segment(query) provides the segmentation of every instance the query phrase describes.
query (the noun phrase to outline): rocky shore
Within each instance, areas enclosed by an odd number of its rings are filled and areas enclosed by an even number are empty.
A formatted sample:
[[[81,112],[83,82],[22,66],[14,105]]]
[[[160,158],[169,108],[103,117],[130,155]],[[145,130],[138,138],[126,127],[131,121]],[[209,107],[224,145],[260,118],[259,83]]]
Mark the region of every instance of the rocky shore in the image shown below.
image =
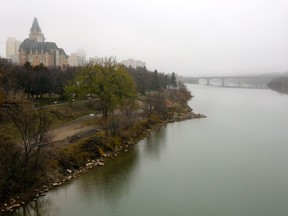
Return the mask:
[[[68,183],[77,178],[89,170],[97,167],[101,167],[105,165],[105,161],[118,156],[118,155],[123,154],[129,150],[129,146],[133,145],[137,143],[142,139],[149,136],[156,131],[169,123],[191,119],[207,118],[206,116],[201,114],[196,114],[191,111],[183,113],[175,113],[172,118],[166,120],[152,125],[149,129],[144,129],[140,130],[132,137],[131,137],[123,143],[123,145],[114,148],[113,152],[107,152],[101,157],[95,160],[88,160],[84,167],[77,170],[73,169],[65,169],[66,173],[60,178],[54,179],[50,182],[42,186],[43,187],[36,188],[24,194],[20,194],[17,196],[12,198],[5,203],[0,204],[0,215],[5,215],[10,212],[12,212],[16,209],[24,205],[28,202],[37,200],[40,196],[45,196],[49,190],[52,190],[60,186]]]

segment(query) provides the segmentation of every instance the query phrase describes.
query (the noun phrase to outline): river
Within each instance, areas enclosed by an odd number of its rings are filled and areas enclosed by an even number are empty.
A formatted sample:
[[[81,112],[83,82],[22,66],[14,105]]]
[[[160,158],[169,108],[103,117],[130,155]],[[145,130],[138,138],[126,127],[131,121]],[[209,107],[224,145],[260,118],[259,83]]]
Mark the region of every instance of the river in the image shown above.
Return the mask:
[[[182,216],[281,216],[288,215],[288,107],[288,96],[279,94],[270,90],[211,87],[192,85],[188,86],[195,97],[189,103],[195,111],[207,115],[207,119],[188,120],[169,124],[131,148],[128,152],[112,160],[106,162],[104,167],[99,167],[83,175],[78,179],[64,186],[49,192],[46,196],[30,203],[24,209],[20,209],[11,215],[66,216],[148,216],[157,215],[173,216],[177,215]]]

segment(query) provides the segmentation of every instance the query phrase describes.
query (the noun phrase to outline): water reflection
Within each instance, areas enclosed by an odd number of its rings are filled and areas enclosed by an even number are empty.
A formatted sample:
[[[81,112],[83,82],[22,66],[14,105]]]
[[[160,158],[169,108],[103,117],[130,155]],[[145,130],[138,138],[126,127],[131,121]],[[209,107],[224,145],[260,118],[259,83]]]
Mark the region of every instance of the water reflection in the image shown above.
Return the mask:
[[[88,200],[95,196],[95,194],[103,199],[112,200],[116,201],[120,199],[123,193],[129,191],[130,185],[133,185],[133,174],[138,163],[138,152],[132,150],[125,154],[115,158],[107,162],[105,166],[95,170],[94,172],[91,172],[84,176],[78,181],[79,185],[79,190],[81,190],[82,196]]]
[[[67,212],[73,212],[73,209],[78,207],[83,210],[83,202],[86,206],[86,210],[107,208],[107,204],[111,212],[116,212],[121,204],[121,200],[122,200],[128,197],[130,192],[137,183],[137,172],[139,171],[141,162],[139,155],[143,153],[151,159],[159,159],[161,154],[165,148],[166,131],[165,129],[161,129],[146,139],[141,142],[143,147],[139,149],[139,145],[132,146],[127,153],[122,154],[106,162],[104,167],[99,167],[84,174],[79,179],[74,181],[69,184],[49,192],[46,197],[42,197],[35,201],[30,202],[22,208],[11,214],[11,216],[46,216],[71,215]]]
[[[146,138],[144,148],[147,155],[148,156],[150,156],[150,160],[153,156],[153,158],[158,160],[159,159],[161,154],[164,150],[166,146],[164,145],[167,143],[166,140],[167,134],[166,136],[167,130],[165,129],[159,129],[157,132],[152,135]]]
[[[131,150],[125,154],[106,162],[105,167],[99,167],[94,170],[91,170],[76,180],[69,184],[49,192],[46,197],[42,197],[35,201],[31,201],[24,206],[13,213],[9,214],[9,216],[47,216],[70,215],[74,208],[80,207],[85,203],[88,210],[96,207],[101,208],[101,204],[110,203],[113,208],[117,208],[117,204],[123,195],[128,193],[132,184],[133,186],[133,173],[138,162],[138,151]],[[66,214],[67,211],[71,213]],[[84,212],[83,209],[80,211]],[[88,215],[84,213],[83,215]],[[75,215],[77,215],[75,211]]]
[[[31,201],[21,208],[16,210],[14,213],[11,213],[11,216],[44,216],[42,215],[48,216],[57,215],[58,210],[55,208],[53,208],[53,204],[50,198],[42,198],[35,201]]]

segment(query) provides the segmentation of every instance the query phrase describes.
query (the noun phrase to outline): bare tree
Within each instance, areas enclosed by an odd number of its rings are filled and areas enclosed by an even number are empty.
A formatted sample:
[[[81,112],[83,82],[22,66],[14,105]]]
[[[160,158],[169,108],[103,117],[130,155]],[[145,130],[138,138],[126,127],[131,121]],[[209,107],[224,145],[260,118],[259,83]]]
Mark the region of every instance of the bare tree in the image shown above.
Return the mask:
[[[152,115],[155,114],[159,116],[159,117],[167,112],[167,107],[165,101],[165,97],[164,95],[165,91],[159,91],[155,92],[152,92],[147,95],[145,100],[144,103],[144,114],[147,118],[148,122],[148,124],[150,123]]]
[[[23,164],[24,168],[27,168],[29,161],[33,159],[34,163],[36,163],[39,161],[39,157],[41,150],[45,148],[50,143],[51,139],[50,134],[49,136],[48,130],[51,124],[51,120],[45,112],[41,111],[37,111],[30,109],[26,107],[22,104],[11,104],[8,106],[6,106],[5,112],[9,117],[9,118],[13,123],[19,132],[20,140],[19,142],[23,148],[24,155],[24,159]]]

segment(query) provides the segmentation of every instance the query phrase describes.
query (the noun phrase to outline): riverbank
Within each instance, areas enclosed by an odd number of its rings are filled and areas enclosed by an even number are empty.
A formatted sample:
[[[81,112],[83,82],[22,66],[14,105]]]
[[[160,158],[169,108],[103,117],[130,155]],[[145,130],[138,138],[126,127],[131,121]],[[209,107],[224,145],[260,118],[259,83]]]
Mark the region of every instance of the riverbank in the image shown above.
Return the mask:
[[[206,116],[200,114],[196,114],[190,110],[186,112],[180,113],[178,112],[171,115],[172,117],[156,122],[152,122],[148,125],[143,125],[134,130],[132,135],[126,138],[121,140],[121,145],[117,146],[111,150],[103,152],[102,156],[92,159],[87,158],[84,165],[78,169],[72,168],[68,169],[67,167],[59,176],[59,172],[50,170],[49,179],[44,185],[36,187],[24,193],[18,195],[8,200],[0,206],[1,213],[11,212],[20,207],[31,201],[36,200],[40,197],[45,195],[51,190],[60,186],[68,183],[75,179],[79,178],[83,173],[85,173],[91,169],[104,166],[106,161],[114,158],[121,154],[125,154],[129,149],[129,147],[136,144],[141,140],[149,136],[161,128],[165,126],[169,123],[191,119],[205,118]]]

